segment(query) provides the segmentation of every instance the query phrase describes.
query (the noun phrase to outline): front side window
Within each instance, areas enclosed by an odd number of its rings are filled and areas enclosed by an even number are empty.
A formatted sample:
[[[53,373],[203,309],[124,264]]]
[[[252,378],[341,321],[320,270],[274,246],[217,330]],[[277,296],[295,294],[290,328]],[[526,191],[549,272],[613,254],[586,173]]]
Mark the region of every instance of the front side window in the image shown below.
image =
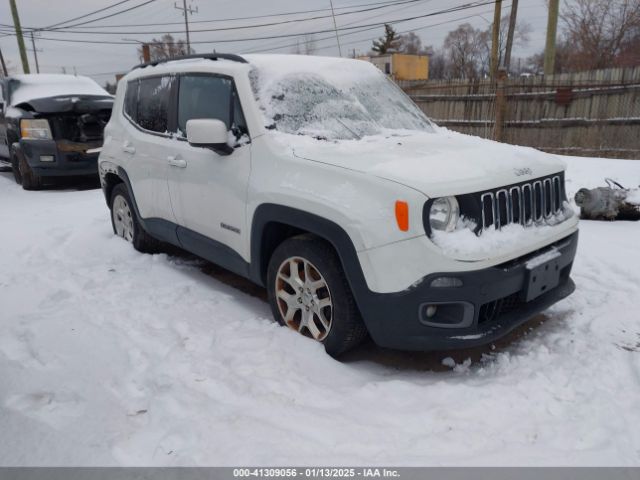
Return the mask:
[[[172,78],[168,76],[141,78],[138,85],[136,123],[142,128],[153,132],[166,133],[168,130],[168,115]]]
[[[186,124],[189,119],[217,119],[223,121],[229,130],[233,132],[238,138],[247,133],[246,125],[240,104],[231,79],[224,77],[209,75],[185,75],[180,78],[180,85],[178,99],[178,134],[186,137]]]
[[[178,102],[178,130],[184,135],[186,131],[186,124],[189,119],[217,119],[223,121],[229,130],[231,123],[231,104],[233,85],[231,80],[223,77],[200,75],[186,75],[180,78],[180,86]]]

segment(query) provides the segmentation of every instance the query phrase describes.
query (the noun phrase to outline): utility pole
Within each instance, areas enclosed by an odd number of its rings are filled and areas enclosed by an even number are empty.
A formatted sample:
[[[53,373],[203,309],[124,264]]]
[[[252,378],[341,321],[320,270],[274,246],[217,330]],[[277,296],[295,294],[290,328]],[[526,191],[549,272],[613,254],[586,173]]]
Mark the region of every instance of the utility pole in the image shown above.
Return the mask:
[[[508,73],[510,69],[511,57],[515,31],[517,18],[518,0],[512,0],[508,33],[507,36],[506,48],[504,62],[504,67]]]
[[[335,35],[336,35],[337,45],[339,52],[340,57],[342,57],[341,47],[340,42],[340,40],[338,32],[337,25],[335,17],[334,9],[333,5],[332,0],[330,0],[330,4],[331,8],[334,27]]]
[[[143,43],[141,47],[142,50],[143,60],[144,63],[148,63],[151,61],[150,58],[150,47],[148,43]]]
[[[18,12],[15,0],[9,0],[11,10],[17,39],[20,56],[23,68],[23,72],[26,74],[30,73],[29,65],[22,33],[22,29],[20,23]]]
[[[39,73],[39,66],[37,54],[38,51],[35,44],[34,33],[33,29],[30,33],[30,34],[32,45],[34,56],[36,68],[36,72]]]
[[[8,76],[8,73],[4,58],[2,52],[0,48],[0,63],[2,68],[3,76],[6,77]]]
[[[187,4],[186,0],[183,0],[183,6],[181,7],[178,6],[177,3],[174,3],[174,8],[182,11],[184,16],[185,21],[185,25],[187,48],[187,54],[191,54],[190,40],[188,20],[188,16],[189,14],[193,15],[194,13],[198,13],[198,8],[193,9],[193,8],[190,4],[187,8]]]
[[[552,75],[555,71],[556,43],[559,8],[559,0],[549,0],[549,7],[547,33],[544,60],[544,75]]]
[[[491,78],[495,80],[497,77],[499,57],[499,37],[500,33],[501,13],[502,0],[496,0],[495,3],[494,19],[492,33],[491,67]]]

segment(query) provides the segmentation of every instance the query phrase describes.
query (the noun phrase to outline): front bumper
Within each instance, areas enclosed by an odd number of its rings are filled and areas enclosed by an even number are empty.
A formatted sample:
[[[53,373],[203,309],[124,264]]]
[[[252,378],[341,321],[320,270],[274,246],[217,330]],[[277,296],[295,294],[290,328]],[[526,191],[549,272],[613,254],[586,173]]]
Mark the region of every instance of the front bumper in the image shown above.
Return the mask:
[[[39,176],[81,176],[98,174],[98,153],[86,153],[87,149],[97,148],[101,144],[85,143],[79,143],[51,140],[35,140],[21,139],[18,147],[32,170]],[[41,161],[43,157],[52,157],[53,161]]]
[[[570,274],[577,248],[578,232],[540,250],[501,265],[474,271],[430,274],[415,286],[402,292],[385,294],[359,289],[356,296],[363,318],[374,341],[380,346],[403,350],[419,350],[423,351],[467,348],[490,343],[503,336],[555,303],[571,294],[576,289]],[[529,272],[526,265],[529,260],[551,250],[557,251],[552,264],[559,269],[559,281],[543,293],[530,301],[526,301]],[[462,287],[433,287],[431,282],[438,277],[454,277],[461,281]],[[432,318],[428,318],[425,313],[427,305],[436,305],[438,313]]]

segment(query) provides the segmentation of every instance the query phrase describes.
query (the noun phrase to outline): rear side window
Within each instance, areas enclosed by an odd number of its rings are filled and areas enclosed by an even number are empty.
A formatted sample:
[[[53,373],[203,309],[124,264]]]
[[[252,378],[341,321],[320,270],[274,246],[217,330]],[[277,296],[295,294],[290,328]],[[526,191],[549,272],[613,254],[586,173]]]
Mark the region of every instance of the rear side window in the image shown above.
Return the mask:
[[[137,121],[137,117],[136,113],[137,109],[137,105],[138,81],[129,81],[127,85],[124,102],[124,111],[130,119],[135,122]]]
[[[166,133],[168,130],[168,116],[170,100],[170,95],[173,78],[169,76],[142,78],[128,83],[124,101],[124,110],[128,117],[136,124],[142,128],[151,132]]]
[[[231,126],[233,82],[227,78],[205,75],[186,75],[181,77],[178,104],[178,129],[185,136],[187,121],[191,119],[218,119],[224,122],[229,130]]]
[[[140,78],[138,90],[137,115],[137,122],[139,126],[147,130],[155,132],[164,133],[168,131],[168,115],[171,85],[171,77],[165,76],[161,77]]]

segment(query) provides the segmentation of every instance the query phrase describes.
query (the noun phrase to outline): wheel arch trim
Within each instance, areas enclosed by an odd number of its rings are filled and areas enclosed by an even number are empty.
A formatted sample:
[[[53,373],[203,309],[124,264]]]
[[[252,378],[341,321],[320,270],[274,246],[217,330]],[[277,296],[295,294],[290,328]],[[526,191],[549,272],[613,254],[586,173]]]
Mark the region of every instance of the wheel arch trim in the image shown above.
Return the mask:
[[[254,213],[252,221],[250,241],[251,262],[250,267],[250,277],[255,283],[265,286],[266,267],[269,260],[263,250],[263,235],[269,223],[277,223],[296,228],[315,235],[329,242],[337,253],[346,277],[357,303],[367,289],[365,277],[353,242],[348,233],[340,226],[332,221],[314,214],[283,205],[266,203],[258,206]]]

